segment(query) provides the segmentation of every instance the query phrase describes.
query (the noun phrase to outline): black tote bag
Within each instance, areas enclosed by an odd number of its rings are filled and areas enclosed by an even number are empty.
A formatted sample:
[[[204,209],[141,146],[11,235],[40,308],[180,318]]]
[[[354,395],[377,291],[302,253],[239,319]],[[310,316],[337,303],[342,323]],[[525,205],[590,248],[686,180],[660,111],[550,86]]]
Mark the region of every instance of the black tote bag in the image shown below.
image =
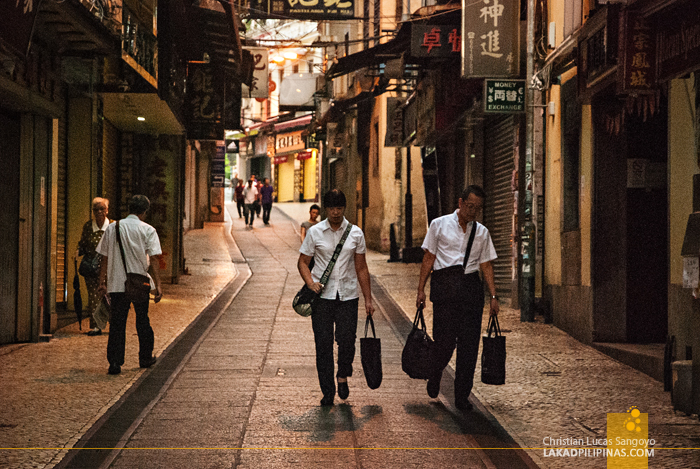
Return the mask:
[[[402,369],[410,377],[414,379],[430,379],[435,373],[435,367],[431,360],[431,353],[433,346],[433,341],[427,333],[423,313],[423,307],[420,307],[417,312],[413,324],[413,328],[408,337],[402,353]]]
[[[505,336],[501,335],[500,327],[496,316],[491,316],[489,320],[487,333],[482,337],[483,343],[481,362],[481,380],[484,384],[497,385],[505,384],[506,364],[506,340]]]
[[[381,343],[379,338],[376,338],[375,328],[372,316],[367,316],[365,327],[365,337],[360,339],[361,362],[368,387],[371,389],[376,389],[380,387],[383,375],[382,371],[381,354]],[[371,326],[373,337],[367,337],[368,333],[368,326]]]

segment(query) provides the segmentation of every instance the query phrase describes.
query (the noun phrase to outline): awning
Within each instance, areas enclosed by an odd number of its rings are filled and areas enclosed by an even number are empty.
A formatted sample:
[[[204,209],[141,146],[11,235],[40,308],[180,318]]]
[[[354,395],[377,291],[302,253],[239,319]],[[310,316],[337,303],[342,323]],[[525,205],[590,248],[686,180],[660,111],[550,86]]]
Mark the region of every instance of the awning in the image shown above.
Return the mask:
[[[308,126],[311,122],[313,118],[313,114],[309,114],[304,116],[292,119],[287,121],[276,123],[274,127],[275,132],[278,132],[295,128],[300,127],[304,127]]]

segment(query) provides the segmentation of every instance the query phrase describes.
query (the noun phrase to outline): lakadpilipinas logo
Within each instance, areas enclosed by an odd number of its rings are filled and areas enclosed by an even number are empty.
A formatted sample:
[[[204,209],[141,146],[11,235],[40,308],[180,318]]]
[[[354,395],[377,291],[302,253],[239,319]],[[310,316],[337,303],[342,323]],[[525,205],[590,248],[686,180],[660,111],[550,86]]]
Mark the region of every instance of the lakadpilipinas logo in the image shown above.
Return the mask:
[[[648,414],[640,411],[636,406],[632,406],[625,413],[607,413],[607,468],[648,469],[648,458],[654,456],[654,440],[648,437]]]

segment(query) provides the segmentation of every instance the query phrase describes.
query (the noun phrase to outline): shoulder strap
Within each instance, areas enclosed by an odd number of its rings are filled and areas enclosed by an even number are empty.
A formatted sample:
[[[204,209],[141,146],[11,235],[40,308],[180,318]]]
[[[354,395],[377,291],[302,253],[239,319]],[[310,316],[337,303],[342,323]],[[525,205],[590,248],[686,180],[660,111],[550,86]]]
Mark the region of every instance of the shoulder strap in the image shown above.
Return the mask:
[[[120,228],[119,221],[117,221],[116,224],[116,228],[117,240],[119,247],[123,264],[125,272],[126,273],[128,273],[126,265],[125,256],[121,238],[120,233]]]
[[[337,246],[331,259],[320,280],[320,283],[325,286],[327,282],[331,272],[338,258],[344,244],[351,230],[353,225],[349,223],[342,237]]]
[[[463,268],[466,268],[470,255],[473,243],[475,237],[475,233],[478,222],[474,220],[467,247],[463,263]]]

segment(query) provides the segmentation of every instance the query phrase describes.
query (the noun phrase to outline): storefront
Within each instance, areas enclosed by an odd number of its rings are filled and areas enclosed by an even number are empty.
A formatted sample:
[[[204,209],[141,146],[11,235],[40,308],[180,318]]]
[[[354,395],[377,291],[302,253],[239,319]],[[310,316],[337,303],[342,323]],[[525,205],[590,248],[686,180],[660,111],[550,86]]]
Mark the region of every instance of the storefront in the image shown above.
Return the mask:
[[[305,150],[306,146],[305,140],[302,135],[302,130],[292,131],[294,132],[278,133],[275,137],[274,155],[272,160],[274,165],[274,185],[278,202],[297,202],[301,200],[300,198],[303,190],[303,179],[304,160],[297,159],[297,155],[301,152]]]

